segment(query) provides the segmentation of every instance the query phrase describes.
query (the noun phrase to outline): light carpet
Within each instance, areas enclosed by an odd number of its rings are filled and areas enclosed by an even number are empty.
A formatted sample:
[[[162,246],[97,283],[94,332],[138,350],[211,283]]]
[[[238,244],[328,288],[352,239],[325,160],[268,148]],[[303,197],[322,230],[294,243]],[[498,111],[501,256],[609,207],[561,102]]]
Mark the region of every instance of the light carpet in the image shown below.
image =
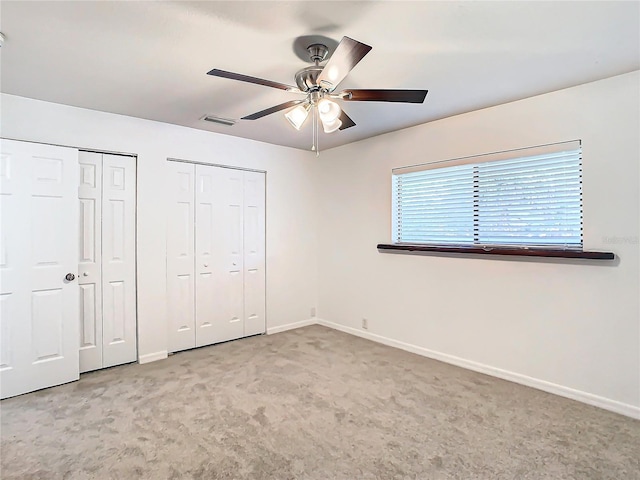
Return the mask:
[[[316,325],[273,335],[256,337],[180,353],[162,361],[141,365],[132,364],[82,375],[80,381],[2,401],[1,407],[1,479],[527,479],[640,479],[640,422],[629,418],[546,393],[428,359]]]

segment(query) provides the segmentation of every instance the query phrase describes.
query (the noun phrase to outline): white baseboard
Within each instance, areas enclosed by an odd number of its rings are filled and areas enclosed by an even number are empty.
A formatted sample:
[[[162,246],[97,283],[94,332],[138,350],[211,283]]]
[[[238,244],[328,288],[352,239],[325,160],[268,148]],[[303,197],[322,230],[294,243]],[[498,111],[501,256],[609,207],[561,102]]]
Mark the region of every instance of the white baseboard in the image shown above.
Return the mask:
[[[289,330],[295,329],[311,325],[318,323],[316,318],[311,318],[309,319],[300,321],[288,324],[272,327],[268,327],[266,333],[269,335],[282,332]]]
[[[567,387],[513,372],[482,364],[454,356],[395,340],[386,337],[339,324],[318,318],[316,318],[316,323],[334,329],[386,345],[467,369],[499,378],[571,399],[640,420],[640,407],[635,406]]]
[[[161,351],[143,355],[140,355],[138,360],[139,364],[144,364],[160,360],[165,359],[168,357],[168,353],[165,349],[165,351]]]

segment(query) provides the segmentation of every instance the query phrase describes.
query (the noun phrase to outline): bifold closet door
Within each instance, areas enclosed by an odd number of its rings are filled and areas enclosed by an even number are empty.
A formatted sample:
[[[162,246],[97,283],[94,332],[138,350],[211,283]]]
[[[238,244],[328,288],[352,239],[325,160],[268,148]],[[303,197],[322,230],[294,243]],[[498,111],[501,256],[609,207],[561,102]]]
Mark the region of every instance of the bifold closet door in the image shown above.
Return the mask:
[[[90,152],[80,152],[79,156],[80,170],[80,184],[78,190],[80,213],[80,240],[78,278],[80,289],[80,373],[103,368],[102,291],[102,158],[102,154]]]
[[[210,318],[212,325],[211,334],[202,344],[221,342],[265,332],[265,174],[218,167],[205,167],[213,172],[213,192],[211,196],[213,217],[211,263],[212,287],[206,286],[204,282],[196,285],[196,302],[202,305],[197,311],[200,316],[197,320],[199,324]],[[196,216],[196,230],[200,229],[200,222]]]
[[[137,357],[135,261],[135,202],[136,182],[135,159],[131,157],[90,152],[80,152],[80,182],[79,191],[80,213],[80,246],[79,269],[80,297],[80,371],[84,372],[135,361]]]
[[[246,171],[244,175],[244,200],[243,217],[244,235],[243,241],[244,293],[244,336],[266,333],[266,315],[265,236],[265,183],[266,177],[264,173]]]
[[[195,324],[194,237],[195,229],[194,214],[195,192],[195,165],[179,162],[167,161],[169,203],[168,208],[167,231],[167,294],[168,316],[168,352],[173,352],[196,347],[195,332]]]
[[[137,357],[135,261],[135,215],[136,181],[135,160],[131,157],[103,154],[102,193],[102,295],[103,317],[103,368],[135,361]]]
[[[201,310],[202,317],[211,319],[213,326],[212,343],[221,342],[244,337],[244,306],[243,251],[244,234],[243,223],[244,193],[244,171],[218,167],[205,167],[211,169],[214,178],[213,191],[213,227],[212,238],[213,248],[212,257],[214,290],[197,289],[196,298],[203,299],[213,294],[216,298],[208,312]]]
[[[0,144],[0,203],[1,219],[0,244],[0,397],[5,398],[76,380],[79,376],[78,342],[79,330],[77,269],[78,245],[76,232],[78,220],[78,153],[75,149],[1,139]]]
[[[169,321],[169,351],[175,351],[222,342],[265,332],[265,174],[205,165],[196,165],[168,161],[171,192],[167,234],[167,254]]]
[[[217,221],[217,213],[214,207],[216,199],[214,192],[218,170],[215,166],[195,165],[195,302],[196,346],[208,345],[219,341],[215,326],[215,313],[221,301],[221,293],[216,288],[214,257],[216,246],[215,230],[219,228]]]

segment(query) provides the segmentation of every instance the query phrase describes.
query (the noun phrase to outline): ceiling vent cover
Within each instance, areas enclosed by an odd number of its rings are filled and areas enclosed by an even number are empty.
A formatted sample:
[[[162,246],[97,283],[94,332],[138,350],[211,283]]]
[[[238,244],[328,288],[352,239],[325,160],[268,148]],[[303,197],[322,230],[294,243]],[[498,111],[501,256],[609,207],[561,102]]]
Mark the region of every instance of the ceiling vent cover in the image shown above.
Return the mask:
[[[236,122],[236,120],[219,117],[212,115],[206,115],[200,119],[209,122],[223,125],[228,126],[233,126]]]

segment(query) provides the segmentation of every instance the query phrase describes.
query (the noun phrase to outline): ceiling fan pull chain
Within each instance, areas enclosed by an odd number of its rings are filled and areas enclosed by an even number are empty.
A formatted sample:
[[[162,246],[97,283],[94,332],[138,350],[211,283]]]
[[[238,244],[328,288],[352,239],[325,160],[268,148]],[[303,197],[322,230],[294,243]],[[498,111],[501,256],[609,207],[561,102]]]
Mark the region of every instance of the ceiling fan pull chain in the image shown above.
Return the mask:
[[[319,157],[319,113],[316,105],[314,118],[315,120],[315,134],[316,140],[315,138],[316,152],[316,157]]]
[[[312,104],[311,110],[312,120],[312,146],[311,150],[316,152],[316,130],[317,132],[316,123],[317,122],[315,108]]]
[[[311,150],[314,151],[315,151],[315,113],[312,105],[311,109],[312,121],[312,145]]]

